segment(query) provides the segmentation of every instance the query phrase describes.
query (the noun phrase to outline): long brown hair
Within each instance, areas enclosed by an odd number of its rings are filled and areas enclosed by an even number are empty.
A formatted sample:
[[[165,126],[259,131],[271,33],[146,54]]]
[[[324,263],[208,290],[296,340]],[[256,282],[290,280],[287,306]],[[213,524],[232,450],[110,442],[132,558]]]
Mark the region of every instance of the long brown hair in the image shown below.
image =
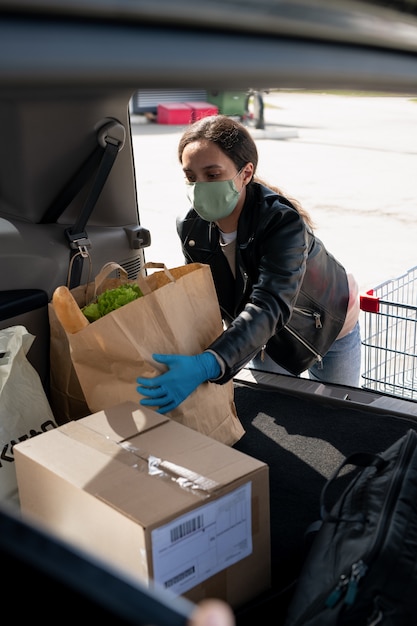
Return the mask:
[[[239,172],[250,161],[254,167],[252,179],[249,184],[256,182],[264,185],[278,194],[287,198],[297,210],[309,227],[313,229],[313,223],[309,214],[302,206],[299,201],[285,193],[278,186],[273,186],[256,176],[256,171],[258,163],[258,152],[255,142],[247,128],[240,123],[227,116],[221,115],[213,115],[202,119],[187,127],[179,142],[178,149],[179,162],[182,162],[182,155],[185,148],[190,143],[204,139],[215,143],[234,163]]]

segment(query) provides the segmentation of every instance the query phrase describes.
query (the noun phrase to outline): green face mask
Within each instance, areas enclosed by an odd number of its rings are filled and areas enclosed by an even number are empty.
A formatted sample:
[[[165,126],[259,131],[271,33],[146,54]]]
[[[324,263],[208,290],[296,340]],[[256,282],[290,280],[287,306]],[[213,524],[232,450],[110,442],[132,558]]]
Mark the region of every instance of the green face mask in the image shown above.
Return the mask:
[[[214,222],[229,216],[236,207],[240,193],[235,187],[234,180],[239,173],[233,179],[222,181],[187,183],[187,196],[194,209],[202,219],[210,222]]]

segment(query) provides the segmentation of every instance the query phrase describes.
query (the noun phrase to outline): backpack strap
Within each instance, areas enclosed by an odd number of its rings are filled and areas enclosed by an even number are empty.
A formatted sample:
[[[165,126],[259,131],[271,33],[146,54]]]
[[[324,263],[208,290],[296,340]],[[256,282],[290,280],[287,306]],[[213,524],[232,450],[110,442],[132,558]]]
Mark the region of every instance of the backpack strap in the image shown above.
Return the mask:
[[[351,465],[362,469],[373,466],[378,471],[384,468],[389,463],[378,454],[363,452],[358,452],[350,455],[339,465],[326,482],[321,490],[320,501],[320,518],[312,522],[307,528],[305,532],[306,553],[308,551],[315,537],[325,522],[338,522],[343,520],[341,518],[333,516],[330,511],[330,507],[326,504],[327,495],[331,485],[335,483],[344,467]],[[363,514],[359,512],[357,521],[363,522]],[[355,521],[351,517],[348,521]]]
[[[379,455],[378,454],[363,452],[358,452],[352,454],[345,459],[333,473],[325,484],[321,492],[320,501],[320,510],[321,520],[326,521],[341,521],[341,519],[332,516],[326,505],[326,496],[331,484],[335,482],[343,468],[349,465],[355,466],[357,468],[374,467],[377,472],[383,469],[388,465],[388,461]],[[359,513],[360,522],[362,520],[363,514]]]

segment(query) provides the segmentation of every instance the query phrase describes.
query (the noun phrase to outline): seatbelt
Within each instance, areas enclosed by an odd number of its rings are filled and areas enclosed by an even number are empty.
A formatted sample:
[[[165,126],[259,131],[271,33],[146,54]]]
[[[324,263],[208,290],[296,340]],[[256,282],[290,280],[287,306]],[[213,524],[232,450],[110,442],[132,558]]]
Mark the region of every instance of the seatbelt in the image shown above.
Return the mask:
[[[96,174],[79,216],[75,224],[64,231],[70,247],[70,254],[69,289],[80,285],[84,259],[89,257],[88,249],[92,246],[86,231],[87,223],[107,179],[118,153],[123,147],[125,139],[125,127],[119,122],[114,120],[107,123],[99,129],[97,135],[98,145],[50,207],[43,218],[41,223],[49,223],[56,222],[64,210],[74,198],[96,169]]]

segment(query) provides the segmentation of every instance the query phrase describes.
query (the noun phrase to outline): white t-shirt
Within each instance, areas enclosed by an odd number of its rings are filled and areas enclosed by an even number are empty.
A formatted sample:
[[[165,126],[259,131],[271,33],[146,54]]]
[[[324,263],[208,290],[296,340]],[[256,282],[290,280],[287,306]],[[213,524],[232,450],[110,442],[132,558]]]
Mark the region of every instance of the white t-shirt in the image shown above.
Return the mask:
[[[223,253],[226,257],[234,277],[236,279],[235,256],[236,246],[237,230],[230,233],[223,233],[223,231],[220,231],[220,245]]]

